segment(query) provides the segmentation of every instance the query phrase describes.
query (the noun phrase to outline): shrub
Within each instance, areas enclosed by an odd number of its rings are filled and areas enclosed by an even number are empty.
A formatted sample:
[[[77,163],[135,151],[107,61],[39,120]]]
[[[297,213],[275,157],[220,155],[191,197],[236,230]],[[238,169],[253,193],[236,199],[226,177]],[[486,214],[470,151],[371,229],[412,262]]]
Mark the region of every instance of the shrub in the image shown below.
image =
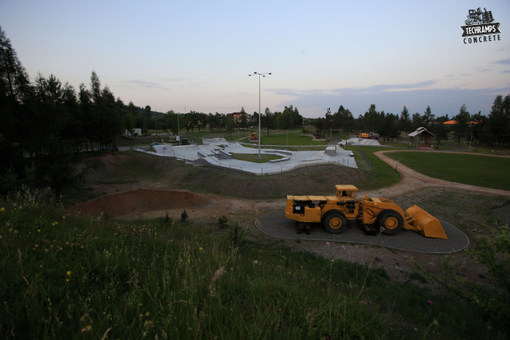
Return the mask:
[[[226,228],[228,225],[228,217],[224,215],[218,218],[218,227],[222,229]]]
[[[186,222],[189,216],[188,215],[185,209],[181,214],[181,222]]]

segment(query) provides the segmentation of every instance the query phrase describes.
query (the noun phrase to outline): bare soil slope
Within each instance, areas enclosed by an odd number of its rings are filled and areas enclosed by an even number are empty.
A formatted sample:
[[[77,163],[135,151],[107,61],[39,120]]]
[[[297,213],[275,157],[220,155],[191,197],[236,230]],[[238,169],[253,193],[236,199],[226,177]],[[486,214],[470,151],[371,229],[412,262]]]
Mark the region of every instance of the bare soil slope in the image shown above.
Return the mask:
[[[212,200],[206,196],[197,194],[187,191],[144,189],[130,191],[106,195],[81,203],[75,205],[70,209],[75,213],[90,215],[97,215],[104,213],[114,216],[139,215],[148,212],[162,210],[167,210],[197,208],[205,206]]]

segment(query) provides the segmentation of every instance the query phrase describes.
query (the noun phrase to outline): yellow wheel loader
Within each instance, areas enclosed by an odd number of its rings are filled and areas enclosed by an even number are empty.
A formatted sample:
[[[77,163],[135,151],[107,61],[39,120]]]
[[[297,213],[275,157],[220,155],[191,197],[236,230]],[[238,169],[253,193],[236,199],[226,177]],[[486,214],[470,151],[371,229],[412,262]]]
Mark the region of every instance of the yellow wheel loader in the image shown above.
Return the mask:
[[[438,220],[427,212],[415,205],[407,209],[405,213],[398,205],[389,199],[368,197],[356,198],[358,188],[353,185],[335,185],[336,196],[288,195],[286,206],[286,217],[302,224],[322,223],[326,231],[335,234],[340,233],[349,225],[357,225],[363,228],[365,232],[374,233],[380,231],[385,234],[392,235],[403,229],[416,231],[427,237],[447,239],[446,233]]]

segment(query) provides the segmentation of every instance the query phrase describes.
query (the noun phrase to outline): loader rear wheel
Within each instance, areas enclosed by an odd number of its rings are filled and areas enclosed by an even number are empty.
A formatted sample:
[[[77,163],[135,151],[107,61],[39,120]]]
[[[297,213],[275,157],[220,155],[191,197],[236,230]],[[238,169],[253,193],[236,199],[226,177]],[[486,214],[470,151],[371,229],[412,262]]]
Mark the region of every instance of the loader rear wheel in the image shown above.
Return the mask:
[[[345,216],[340,212],[338,211],[333,211],[328,213],[325,217],[323,221],[323,225],[326,231],[330,233],[336,234],[340,233],[344,230],[347,223]]]
[[[385,234],[389,235],[393,235],[397,233],[402,229],[404,225],[404,221],[402,216],[397,212],[393,210],[386,210],[381,213],[378,218],[377,222],[378,228]]]

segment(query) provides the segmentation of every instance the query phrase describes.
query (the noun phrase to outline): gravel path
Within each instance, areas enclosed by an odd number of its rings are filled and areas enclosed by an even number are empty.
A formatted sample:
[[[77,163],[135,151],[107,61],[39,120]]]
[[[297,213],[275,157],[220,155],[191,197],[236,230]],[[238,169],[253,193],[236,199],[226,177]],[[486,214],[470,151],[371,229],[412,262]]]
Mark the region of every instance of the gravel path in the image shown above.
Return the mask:
[[[398,172],[402,178],[400,182],[388,187],[373,191],[362,193],[371,196],[393,197],[412,192],[425,187],[445,187],[459,190],[475,192],[479,193],[506,197],[510,197],[510,191],[480,187],[470,185],[447,181],[430,177],[417,172],[400,163],[397,167]],[[415,150],[383,150],[374,153],[377,157],[395,169],[396,161],[393,159],[386,155],[392,152],[420,152]],[[423,152],[436,152],[434,151],[420,151]]]

